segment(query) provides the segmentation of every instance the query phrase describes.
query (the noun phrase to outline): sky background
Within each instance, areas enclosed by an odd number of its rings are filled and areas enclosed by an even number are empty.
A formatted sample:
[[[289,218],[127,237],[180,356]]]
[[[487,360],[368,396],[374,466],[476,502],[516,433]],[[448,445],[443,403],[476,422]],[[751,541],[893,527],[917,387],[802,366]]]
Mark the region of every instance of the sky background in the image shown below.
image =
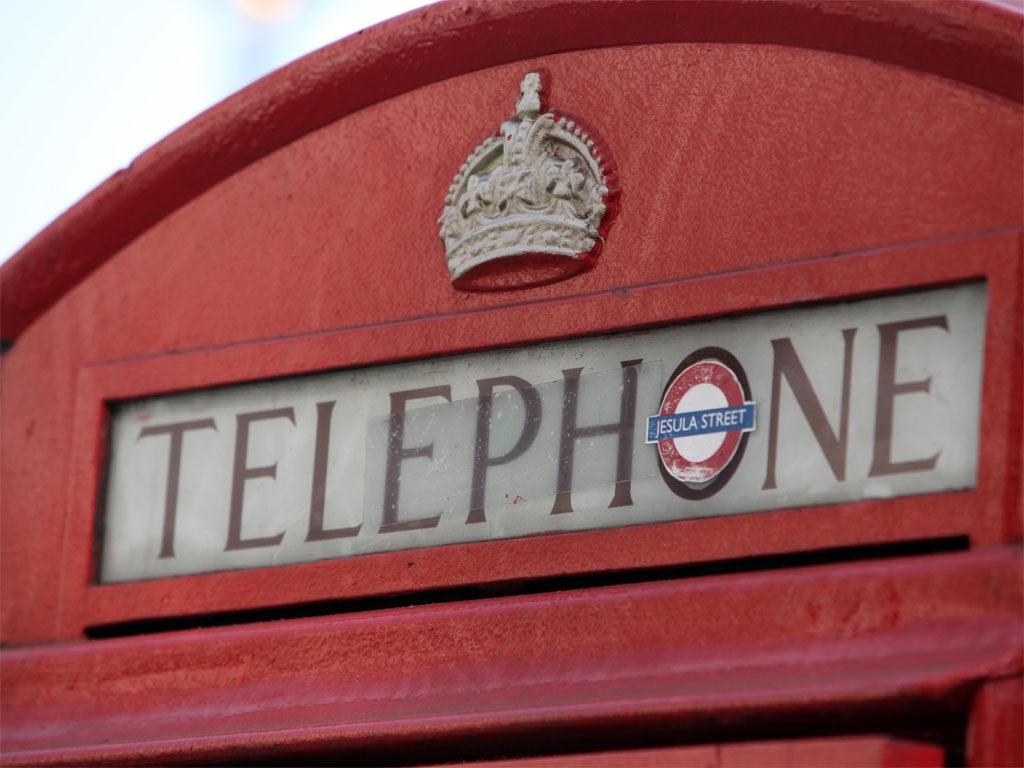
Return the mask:
[[[6,260],[71,205],[173,130],[254,80],[309,52],[401,13],[426,4],[425,0],[0,0],[0,193],[0,261]]]

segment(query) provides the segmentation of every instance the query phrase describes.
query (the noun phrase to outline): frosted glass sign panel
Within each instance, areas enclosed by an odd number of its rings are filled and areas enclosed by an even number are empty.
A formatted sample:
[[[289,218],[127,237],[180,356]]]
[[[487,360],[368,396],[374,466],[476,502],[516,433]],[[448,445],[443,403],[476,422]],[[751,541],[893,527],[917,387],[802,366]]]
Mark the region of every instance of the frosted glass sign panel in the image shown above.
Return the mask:
[[[112,582],[266,566],[510,537],[626,526],[968,488],[976,483],[986,298],[983,282],[925,292],[771,312],[700,323],[387,366],[332,372],[113,404],[100,578]]]

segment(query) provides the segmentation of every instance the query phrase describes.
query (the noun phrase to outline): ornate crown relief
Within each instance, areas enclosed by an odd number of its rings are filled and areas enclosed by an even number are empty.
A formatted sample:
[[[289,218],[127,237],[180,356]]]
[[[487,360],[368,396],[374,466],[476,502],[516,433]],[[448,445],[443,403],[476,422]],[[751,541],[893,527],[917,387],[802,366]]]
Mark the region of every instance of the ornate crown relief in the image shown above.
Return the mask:
[[[593,260],[586,257],[601,238],[598,229],[606,212],[609,190],[605,164],[594,141],[576,122],[551,112],[541,114],[541,75],[530,71],[521,83],[522,95],[517,105],[517,118],[502,123],[499,136],[491,136],[479,145],[462,165],[450,188],[440,220],[440,236],[445,245],[451,281],[456,287],[477,290],[519,287],[538,284],[566,277],[590,266]]]

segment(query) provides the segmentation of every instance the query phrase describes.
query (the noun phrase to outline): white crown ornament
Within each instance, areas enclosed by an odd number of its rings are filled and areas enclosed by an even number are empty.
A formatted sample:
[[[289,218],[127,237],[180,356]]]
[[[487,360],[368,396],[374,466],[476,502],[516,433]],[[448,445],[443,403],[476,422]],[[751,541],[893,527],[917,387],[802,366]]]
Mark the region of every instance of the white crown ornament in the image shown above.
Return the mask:
[[[602,240],[599,230],[609,197],[609,174],[597,143],[577,122],[552,112],[541,113],[541,73],[529,72],[522,82],[516,117],[501,124],[500,135],[486,138],[463,163],[449,190],[439,223],[452,285],[466,290],[491,290],[543,284],[567,277],[593,265],[595,245]]]

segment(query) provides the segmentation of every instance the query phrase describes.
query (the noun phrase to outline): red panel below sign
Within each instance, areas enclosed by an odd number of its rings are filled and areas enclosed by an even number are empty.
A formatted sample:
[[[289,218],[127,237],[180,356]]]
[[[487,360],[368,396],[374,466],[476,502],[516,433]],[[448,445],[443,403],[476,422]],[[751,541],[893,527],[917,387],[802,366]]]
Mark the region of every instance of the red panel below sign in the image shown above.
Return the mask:
[[[778,768],[876,768],[902,766],[909,768],[939,768],[945,765],[944,751],[938,746],[897,740],[882,736],[855,737],[710,745],[555,756],[526,759],[466,763],[467,768],[604,768],[628,766],[635,768],[764,768],[771,766]]]

